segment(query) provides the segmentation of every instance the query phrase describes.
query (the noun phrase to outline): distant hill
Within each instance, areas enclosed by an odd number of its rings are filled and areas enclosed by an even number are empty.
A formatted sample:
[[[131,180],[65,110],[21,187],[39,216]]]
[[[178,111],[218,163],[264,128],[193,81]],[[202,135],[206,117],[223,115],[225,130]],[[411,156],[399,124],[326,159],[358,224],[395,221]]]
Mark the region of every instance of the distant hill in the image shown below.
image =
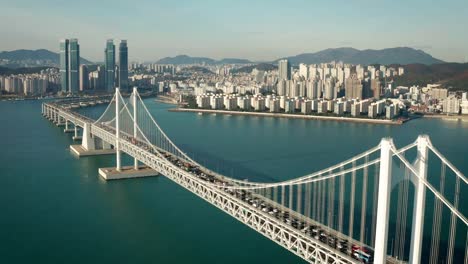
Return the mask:
[[[218,61],[210,58],[204,57],[193,57],[186,55],[177,55],[179,56],[171,57],[166,57],[157,61],[158,64],[173,64],[177,65],[184,64],[211,64],[209,65],[218,64],[245,64],[252,63],[248,60],[244,59],[231,58],[227,58],[219,60]]]
[[[254,68],[255,68],[258,70],[268,71],[273,70],[278,68],[277,66],[272,64],[266,63],[259,63],[261,64],[251,65],[246,66],[236,69],[234,69],[230,72],[235,73],[251,73]]]
[[[396,48],[391,48],[379,50],[374,50],[370,49],[364,50],[360,50],[352,48],[344,48],[328,49],[313,53],[306,53],[284,58],[281,59],[288,59],[292,65],[297,65],[300,63],[311,64],[324,63],[332,61],[343,61],[344,63],[369,65],[372,64],[382,64],[386,65],[393,64],[407,64],[418,63],[428,65],[440,63],[444,62],[435,58],[421,50],[419,50],[407,47],[398,47]]]
[[[0,52],[0,60],[8,60],[10,65],[6,65],[14,68],[16,64],[21,67],[22,65],[49,66],[58,66],[60,63],[59,58],[60,58],[59,54],[45,49],[31,50],[19,49],[21,50],[7,51]],[[91,64],[93,63],[83,58],[80,58],[80,64]]]
[[[468,63],[460,64],[462,63],[443,63],[439,64],[428,65],[420,64],[414,64],[404,65],[405,71],[404,75],[395,77],[394,80],[396,85],[401,85],[405,86],[418,85],[423,86],[434,83],[439,83],[452,90],[464,90],[468,91]]]
[[[230,58],[225,58],[218,61],[216,62],[219,64],[248,64],[252,63],[251,61],[246,59]]]

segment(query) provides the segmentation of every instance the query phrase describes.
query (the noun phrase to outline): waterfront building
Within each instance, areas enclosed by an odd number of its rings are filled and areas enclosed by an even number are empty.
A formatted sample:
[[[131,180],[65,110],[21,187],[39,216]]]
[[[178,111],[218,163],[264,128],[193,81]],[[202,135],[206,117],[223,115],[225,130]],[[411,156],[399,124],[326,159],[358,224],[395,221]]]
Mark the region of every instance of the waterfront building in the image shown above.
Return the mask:
[[[334,112],[335,114],[340,116],[343,115],[344,111],[344,106],[343,102],[337,102],[334,106]]]
[[[315,112],[317,112],[318,108],[318,101],[317,99],[313,99],[312,101],[311,99],[311,110]]]
[[[84,91],[89,89],[89,74],[88,69],[86,65],[80,65],[79,78],[79,89],[80,91]]]
[[[241,100],[237,102],[239,103],[238,104],[239,108],[244,109],[242,110],[250,111],[251,109],[251,99],[248,97],[241,97]]]
[[[391,105],[386,106],[386,110],[385,111],[386,115],[386,119],[390,119],[390,120],[394,118],[395,114],[395,107],[393,104]]]
[[[122,39],[119,45],[119,68],[118,66],[119,72],[118,77],[119,77],[118,81],[118,85],[121,91],[124,91],[129,92],[128,79],[128,52],[127,41]]]
[[[108,39],[106,43],[105,54],[105,90],[110,93],[114,91],[115,81],[115,46],[112,39]]]
[[[69,41],[68,39],[64,39],[60,41],[60,66],[61,86],[61,91],[64,93],[68,92],[69,88],[69,80],[68,82],[69,74],[69,51],[68,53],[69,47]]]
[[[200,95],[196,97],[196,102],[198,107],[201,108],[205,109],[210,108],[210,97],[205,95]]]
[[[78,40],[76,39],[70,39],[69,44],[69,88],[68,92],[71,93],[77,93],[79,90],[79,74],[80,58],[80,54]]]
[[[237,98],[235,97],[226,97],[224,103],[226,109],[229,110],[237,110],[238,107],[237,102]]]
[[[327,100],[329,101],[326,101],[327,105],[327,110],[331,112],[332,111],[334,110],[335,101],[331,100]]]
[[[306,114],[311,114],[312,110],[312,102],[309,100],[305,100],[307,101],[303,101],[301,105],[301,111],[302,113],[308,115]]]
[[[254,97],[252,100],[253,107],[255,111],[265,111],[265,99],[261,97]]]
[[[328,105],[326,101],[320,101],[316,104],[318,104],[317,111],[317,113],[327,113],[328,111]]]
[[[291,67],[289,61],[285,59],[278,61],[278,68],[279,76],[279,80],[290,80],[291,78]]]
[[[376,103],[372,103],[372,104],[368,106],[368,117],[372,118],[376,118],[377,116],[377,105]]]
[[[445,99],[443,103],[443,112],[447,113],[458,114],[460,111],[460,101],[455,95],[451,95]]]
[[[224,107],[223,102],[223,97],[221,96],[215,95],[210,97],[210,103],[211,109],[222,109]]]
[[[295,111],[295,104],[294,100],[290,99],[285,101],[285,105],[284,110],[285,108],[285,113],[294,113]]]
[[[280,111],[280,100],[276,98],[272,98],[270,99],[269,108],[270,112],[276,113]]]
[[[361,104],[357,103],[355,103],[351,105],[351,116],[356,117],[360,115],[361,111]]]

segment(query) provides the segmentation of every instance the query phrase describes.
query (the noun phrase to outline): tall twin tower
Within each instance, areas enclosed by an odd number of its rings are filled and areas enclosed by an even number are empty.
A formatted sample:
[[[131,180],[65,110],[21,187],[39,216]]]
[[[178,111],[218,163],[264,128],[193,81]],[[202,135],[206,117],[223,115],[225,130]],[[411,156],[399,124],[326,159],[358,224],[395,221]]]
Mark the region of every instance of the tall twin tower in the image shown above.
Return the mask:
[[[115,46],[112,39],[108,39],[106,44],[105,53],[105,88],[107,92],[113,92],[115,89],[115,87],[119,87],[121,91],[128,91],[128,49],[126,40],[121,40],[119,47],[119,54],[118,69],[116,72],[115,53]]]
[[[113,92],[117,86],[122,91],[128,91],[128,49],[126,40],[121,40],[119,47],[118,60],[118,65],[116,68],[115,51],[115,46],[113,40],[107,40],[105,51],[105,66],[104,87],[99,87],[99,88],[108,92]],[[80,86],[79,70],[80,68],[80,54],[78,40],[76,39],[64,39],[60,41],[60,68],[62,93],[78,93]],[[88,78],[88,76],[83,76],[84,78]]]

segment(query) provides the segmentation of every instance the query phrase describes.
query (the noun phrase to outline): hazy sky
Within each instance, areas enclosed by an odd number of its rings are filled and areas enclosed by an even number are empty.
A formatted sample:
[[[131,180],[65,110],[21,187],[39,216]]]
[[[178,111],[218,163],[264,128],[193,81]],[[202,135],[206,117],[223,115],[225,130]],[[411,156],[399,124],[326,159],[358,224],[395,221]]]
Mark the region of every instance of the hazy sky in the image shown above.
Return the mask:
[[[421,49],[442,60],[462,62],[468,60],[468,0],[312,0],[197,0],[135,0],[131,1],[109,0],[79,0],[71,1],[49,0],[0,0],[0,50],[29,49],[44,48],[58,52],[59,39],[75,37],[79,39],[82,56],[93,61],[102,61],[106,38],[128,39],[130,60],[151,61],[167,56],[186,54],[193,56],[206,56],[215,58],[232,57],[260,60],[271,60],[279,57],[337,47],[352,47],[360,49],[377,49],[401,46],[407,46]]]

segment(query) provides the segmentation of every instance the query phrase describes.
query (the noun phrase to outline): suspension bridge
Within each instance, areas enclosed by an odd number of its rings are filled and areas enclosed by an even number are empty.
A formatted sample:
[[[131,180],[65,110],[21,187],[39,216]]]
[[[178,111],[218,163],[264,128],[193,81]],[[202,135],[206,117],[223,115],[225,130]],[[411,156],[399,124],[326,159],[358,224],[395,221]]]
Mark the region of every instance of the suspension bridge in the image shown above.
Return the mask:
[[[201,165],[176,145],[164,132],[146,107],[136,88],[128,98],[124,98],[118,88],[103,114],[96,121],[73,111],[67,101],[42,103],[42,114],[58,125],[65,125],[68,132],[75,132],[74,138],[82,140],[81,150],[92,154],[105,153],[116,153],[116,172],[124,170],[121,161],[123,152],[134,158],[133,170],[138,172],[143,164],[197,195],[309,263],[468,263],[468,228],[466,195],[468,179],[433,146],[428,136],[422,135],[409,145],[397,148],[391,138],[385,138],[376,146],[343,162],[310,174],[281,182],[258,182],[251,179],[238,179],[219,174]]]

